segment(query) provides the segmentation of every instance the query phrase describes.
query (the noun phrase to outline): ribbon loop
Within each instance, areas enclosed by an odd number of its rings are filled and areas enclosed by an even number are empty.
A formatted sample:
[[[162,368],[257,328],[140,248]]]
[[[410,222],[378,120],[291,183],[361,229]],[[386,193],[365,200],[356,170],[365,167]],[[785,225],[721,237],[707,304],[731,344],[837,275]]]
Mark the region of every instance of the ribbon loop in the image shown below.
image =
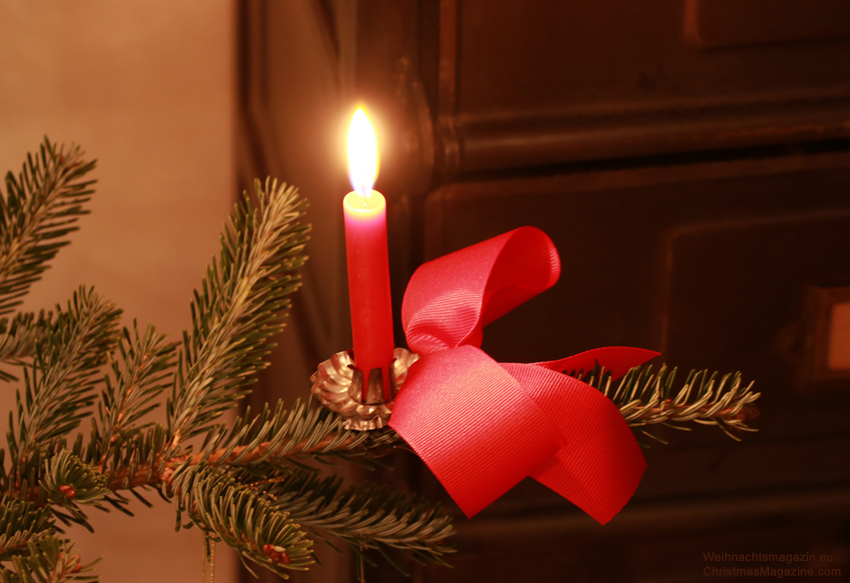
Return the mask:
[[[523,227],[465,248],[420,266],[412,276],[405,293],[402,308],[402,322],[409,348],[414,352],[422,354],[466,344],[480,346],[483,326],[495,320],[551,286],[557,281],[560,273],[560,262],[554,245],[544,231],[531,227]]]
[[[596,389],[560,371],[592,368],[598,362],[618,376],[658,354],[652,351],[623,347],[600,348],[555,361],[528,364],[496,362],[479,349],[484,326],[555,284],[560,273],[560,262],[553,242],[539,229],[525,226],[421,265],[411,278],[403,300],[402,321],[410,349],[423,356],[412,367],[397,399],[389,423],[426,463],[468,517],[477,513],[529,475],[581,507],[602,524],[614,516],[631,497],[646,466],[638,445],[616,406]]]

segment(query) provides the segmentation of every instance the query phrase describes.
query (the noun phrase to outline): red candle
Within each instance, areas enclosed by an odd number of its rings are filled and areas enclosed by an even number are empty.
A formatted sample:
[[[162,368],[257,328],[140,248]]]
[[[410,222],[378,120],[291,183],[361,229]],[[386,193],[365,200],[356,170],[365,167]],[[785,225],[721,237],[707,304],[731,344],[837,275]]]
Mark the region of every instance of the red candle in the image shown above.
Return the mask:
[[[353,191],[346,195],[343,202],[349,293],[355,366],[364,376],[363,397],[365,401],[370,372],[375,368],[381,371],[384,399],[390,399],[389,370],[393,357],[393,329],[386,224],[386,203],[382,194],[372,189],[377,171],[378,160],[375,136],[370,123],[362,109],[358,109],[353,117],[348,136],[348,151],[350,174]]]

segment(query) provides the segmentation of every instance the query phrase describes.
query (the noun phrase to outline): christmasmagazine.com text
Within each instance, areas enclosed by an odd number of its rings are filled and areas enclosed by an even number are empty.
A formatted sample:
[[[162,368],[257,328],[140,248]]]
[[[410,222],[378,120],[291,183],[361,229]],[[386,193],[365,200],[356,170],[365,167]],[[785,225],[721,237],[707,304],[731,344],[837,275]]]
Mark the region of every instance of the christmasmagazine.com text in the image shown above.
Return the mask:
[[[826,553],[772,553],[758,552],[738,553],[705,551],[703,555],[704,565],[702,573],[706,577],[754,577],[779,579],[805,577],[829,577],[840,578],[842,574],[840,568],[834,566],[834,556]]]

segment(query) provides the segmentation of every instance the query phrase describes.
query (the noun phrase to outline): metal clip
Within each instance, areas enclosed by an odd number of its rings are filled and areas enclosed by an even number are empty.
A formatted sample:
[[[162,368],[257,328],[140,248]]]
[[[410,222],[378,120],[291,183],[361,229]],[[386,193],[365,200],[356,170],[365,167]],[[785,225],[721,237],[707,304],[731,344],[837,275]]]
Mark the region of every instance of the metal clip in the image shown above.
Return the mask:
[[[347,429],[364,431],[384,427],[389,419],[395,397],[406,378],[409,367],[420,357],[404,348],[395,348],[393,354],[394,358],[390,366],[390,399],[384,402],[381,369],[370,370],[365,402],[363,402],[363,374],[355,367],[351,353],[347,351],[339,352],[320,364],[315,373],[310,378],[312,385],[311,392],[326,408],[339,414],[345,419],[343,426]]]

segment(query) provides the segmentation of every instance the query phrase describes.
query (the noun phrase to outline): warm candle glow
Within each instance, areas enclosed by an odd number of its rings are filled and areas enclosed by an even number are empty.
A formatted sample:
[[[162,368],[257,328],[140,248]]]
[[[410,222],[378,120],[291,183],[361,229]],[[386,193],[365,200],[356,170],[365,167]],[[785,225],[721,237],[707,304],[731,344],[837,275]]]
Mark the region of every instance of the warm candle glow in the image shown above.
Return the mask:
[[[372,191],[366,196],[361,195],[359,191],[353,191],[344,196],[344,211],[360,222],[366,222],[378,220],[382,221],[386,211],[386,205],[384,197],[376,191]]]
[[[371,194],[378,170],[378,154],[376,137],[370,121],[362,109],[358,109],[353,116],[349,130],[347,145],[349,165],[349,175],[353,190],[357,192],[362,196],[368,198]]]
[[[378,155],[375,133],[363,109],[358,109],[352,118],[348,138],[349,173],[353,190],[346,195],[343,202],[352,332],[354,365],[362,374],[364,380],[362,402],[370,402],[369,382],[376,375],[380,380],[383,400],[391,398],[389,370],[393,359],[393,322],[389,270],[385,197],[379,192],[372,190],[378,167]]]

